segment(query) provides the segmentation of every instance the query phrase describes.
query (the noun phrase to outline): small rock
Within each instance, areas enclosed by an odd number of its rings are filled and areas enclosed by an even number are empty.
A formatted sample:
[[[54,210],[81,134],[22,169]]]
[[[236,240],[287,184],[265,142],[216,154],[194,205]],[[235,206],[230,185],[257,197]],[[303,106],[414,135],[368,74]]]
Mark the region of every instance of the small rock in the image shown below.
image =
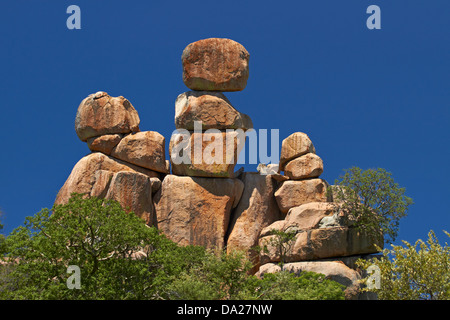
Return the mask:
[[[297,132],[292,134],[283,140],[281,150],[279,167],[280,165],[280,171],[284,171],[285,164],[289,161],[308,153],[315,153],[315,149],[313,144],[307,134],[301,132]]]
[[[277,164],[267,164],[260,163],[257,167],[257,171],[262,175],[278,175],[279,171],[279,165]]]
[[[284,171],[285,175],[289,177],[290,179],[295,180],[311,178],[316,178],[320,176],[323,172],[323,162],[320,157],[313,153],[308,153],[288,162],[285,166]]]
[[[147,176],[141,173],[125,171],[120,171],[122,172],[115,173],[112,179],[107,193],[104,199],[110,199],[118,201],[126,212],[133,212],[139,217],[148,225],[155,225],[155,216],[152,198],[152,180]]]
[[[281,215],[273,194],[275,187],[275,182],[268,176],[263,176],[256,173],[246,172],[240,177],[244,184],[244,191],[238,205],[232,214],[229,234],[227,242],[227,253],[237,249],[246,252],[248,257],[255,267],[258,265],[259,255],[254,249],[258,242],[259,235],[262,229],[275,221],[280,219]]]

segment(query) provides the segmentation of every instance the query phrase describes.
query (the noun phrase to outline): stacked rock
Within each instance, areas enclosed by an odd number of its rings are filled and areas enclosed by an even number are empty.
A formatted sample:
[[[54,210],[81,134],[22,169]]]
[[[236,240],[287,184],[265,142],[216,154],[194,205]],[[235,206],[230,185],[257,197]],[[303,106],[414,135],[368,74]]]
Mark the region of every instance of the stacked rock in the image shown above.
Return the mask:
[[[55,203],[60,204],[67,203],[72,193],[79,193],[118,201],[124,208],[137,214],[149,225],[154,225],[156,219],[152,196],[161,186],[161,180],[165,174],[169,173],[168,164],[165,159],[165,138],[157,132],[151,131],[141,132],[139,128],[140,120],[137,112],[131,103],[123,97],[111,97],[105,92],[98,92],[87,97],[79,104],[75,122],[75,129],[80,140],[87,142],[89,149],[94,152],[83,158],[76,164],[64,185],[58,193]]]
[[[283,172],[290,179],[282,182],[280,188],[276,191],[275,196],[281,212],[286,214],[292,208],[305,203],[314,202],[323,202],[332,201],[328,192],[327,193],[328,183],[324,180],[318,178],[323,172],[323,163],[320,157],[316,155],[314,146],[307,134],[301,132],[297,132],[292,134],[283,140],[280,155],[279,170]]]
[[[242,129],[243,132],[253,127],[250,117],[237,111],[222,92],[227,91],[240,91],[245,88],[249,74],[248,69],[249,55],[246,49],[240,44],[230,39],[210,38],[189,44],[182,53],[183,78],[185,85],[193,91],[186,92],[179,95],[175,103],[175,127],[180,132],[172,135],[169,148],[173,173],[182,176],[232,178],[240,149],[245,141],[245,136],[235,131],[227,132],[227,129]]]
[[[267,272],[277,272],[280,268],[277,264],[281,259],[281,254],[272,244],[275,236],[274,231],[291,232],[295,234],[291,249],[286,254],[283,259],[287,264],[283,267],[293,272],[310,271],[319,272],[347,286],[346,293],[347,299],[358,298],[361,275],[355,270],[355,262],[357,258],[379,251],[376,246],[383,248],[383,242],[381,238],[366,234],[359,229],[353,227],[351,221],[344,218],[344,214],[334,202],[327,182],[319,177],[323,172],[323,162],[315,153],[315,148],[309,137],[305,133],[297,132],[283,140],[281,150],[279,167],[284,173],[286,180],[280,182],[280,186],[274,194],[279,207],[280,211],[286,214],[284,219],[276,221],[261,231],[259,237],[259,246],[268,249],[261,254],[259,274],[262,275]]]
[[[241,180],[235,178],[234,168],[237,162],[239,152],[245,141],[245,131],[253,127],[250,117],[236,110],[223,93],[229,91],[240,91],[245,88],[249,74],[248,70],[249,54],[242,45],[230,39],[210,38],[189,44],[182,53],[183,80],[188,88],[192,90],[178,95],[175,104],[175,124],[177,131],[171,137],[169,149],[172,173],[164,179],[161,190],[155,198],[155,203],[159,229],[171,239],[180,244],[202,245],[211,248],[224,248],[232,210],[238,205],[244,186]]]

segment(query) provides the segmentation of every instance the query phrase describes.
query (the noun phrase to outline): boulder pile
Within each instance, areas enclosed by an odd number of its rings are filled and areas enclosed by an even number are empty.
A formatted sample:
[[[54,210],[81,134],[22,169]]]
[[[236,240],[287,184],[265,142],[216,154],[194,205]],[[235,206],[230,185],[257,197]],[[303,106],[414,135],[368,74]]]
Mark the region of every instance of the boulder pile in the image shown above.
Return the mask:
[[[74,192],[118,201],[127,212],[135,212],[147,225],[157,227],[168,237],[181,245],[201,245],[211,249],[244,251],[253,263],[253,272],[261,276],[268,272],[276,272],[280,270],[279,262],[284,259],[284,268],[293,272],[310,271],[319,272],[345,285],[347,298],[357,299],[360,276],[354,265],[355,259],[377,252],[375,244],[382,248],[381,242],[353,227],[334,204],[328,183],[320,177],[324,169],[323,163],[307,133],[295,132],[282,141],[279,165],[258,166],[258,172],[234,171],[238,156],[245,142],[245,132],[254,127],[249,116],[235,109],[223,92],[242,91],[246,86],[249,74],[249,53],[241,44],[229,39],[211,38],[189,44],[182,52],[183,81],[191,91],[180,94],[175,101],[175,130],[170,138],[168,159],[166,159],[165,138],[156,131],[140,131],[138,112],[125,97],[112,97],[102,91],[89,95],[79,105],[75,121],[75,130],[81,141],[86,142],[92,152],[77,163],[56,198],[55,204],[65,204]],[[277,232],[293,233],[292,247],[283,258],[271,244]],[[266,248],[259,251],[254,248]]]
[[[254,127],[250,117],[236,110],[231,103],[223,93],[227,91],[240,91],[245,88],[249,74],[248,69],[249,54],[243,46],[233,40],[213,38],[198,41],[190,44],[185,48],[182,55],[183,79],[186,86],[195,91],[190,91],[180,94],[177,98],[175,104],[175,125],[179,133],[172,134],[169,149],[173,173],[180,176],[203,177],[215,177],[234,178],[234,170],[240,149],[245,141],[245,135],[241,134]],[[236,129],[241,129],[240,134]]]

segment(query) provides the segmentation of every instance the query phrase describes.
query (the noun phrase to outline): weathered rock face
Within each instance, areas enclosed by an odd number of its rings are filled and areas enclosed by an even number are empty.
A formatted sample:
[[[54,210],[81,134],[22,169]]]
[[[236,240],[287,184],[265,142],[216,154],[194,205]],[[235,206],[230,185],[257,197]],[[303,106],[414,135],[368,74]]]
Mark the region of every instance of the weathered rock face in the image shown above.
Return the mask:
[[[87,141],[89,149],[94,152],[101,152],[107,155],[110,155],[114,147],[119,143],[123,136],[123,135],[119,134],[115,134],[113,135],[105,135],[97,137],[89,138]]]
[[[281,212],[286,213],[292,208],[311,202],[330,202],[333,200],[327,191],[328,183],[322,179],[310,179],[306,180],[290,180],[284,181],[279,189],[274,193]]]
[[[111,155],[113,157],[141,167],[164,173],[168,173],[165,160],[165,138],[157,132],[151,131],[147,131],[128,135],[123,138],[116,147],[112,150]]]
[[[292,247],[284,259],[289,262],[315,260],[327,258],[341,257],[354,255],[375,253],[378,252],[375,245],[378,245],[381,249],[383,246],[383,241],[356,228],[341,226],[342,227],[318,228],[314,229],[298,230]],[[276,250],[270,243],[274,236],[266,232],[264,236],[260,238],[259,243],[260,247],[267,247],[268,250],[261,255],[261,263],[276,262],[280,261],[279,253]],[[286,231],[290,228],[287,224],[282,226]],[[272,227],[270,225],[265,232]],[[277,224],[276,228],[281,228]]]
[[[286,176],[293,180],[298,180],[302,179],[315,178],[319,177],[323,172],[323,162],[320,157],[313,153],[308,153],[295,159],[290,161],[285,165],[284,172]]]
[[[273,195],[275,187],[275,182],[271,177],[249,172],[250,173],[243,173],[240,178],[244,184],[244,190],[240,202],[233,212],[230,226],[230,230],[227,242],[227,251],[230,252],[234,250],[246,251],[247,256],[254,265],[258,267],[259,255],[253,248],[258,244],[258,238],[261,230],[277,220],[281,219],[281,214]]]
[[[238,155],[244,144],[245,134],[240,135],[238,132],[218,132],[207,132],[203,133],[199,132],[190,133],[176,133],[172,135],[169,146],[169,150],[173,174],[183,176],[203,177],[234,178],[234,168],[238,159]]]
[[[313,144],[307,134],[301,132],[297,132],[292,134],[283,140],[280,155],[280,160],[279,167],[280,171],[284,171],[284,167],[287,162],[308,153],[315,153],[315,149]]]
[[[93,180],[94,182],[90,190],[91,191],[84,194],[94,197],[101,198],[105,198],[109,188],[112,179],[115,173],[113,171],[103,170],[102,169],[93,172]],[[56,201],[60,203],[64,203],[68,202],[68,197],[63,197],[63,199]],[[79,192],[82,188],[74,192],[81,193],[85,192]],[[89,187],[85,188],[88,192]],[[59,193],[58,196],[59,198]]]
[[[114,173],[122,171],[138,172],[148,176],[159,178],[159,174],[156,172],[130,164],[124,162],[105,155],[101,153],[93,153],[81,159],[74,167],[71,173],[63,186],[57,195],[55,203],[60,204],[67,203],[72,193],[77,193],[91,195],[91,191],[97,195],[106,194],[100,190],[108,187],[108,180],[113,177],[107,172]]]
[[[75,123],[76,132],[79,138],[85,142],[90,138],[106,135],[115,134],[125,134],[139,131],[139,126],[140,120],[137,112],[130,102],[122,96],[116,97],[111,97],[105,92],[99,92],[90,95],[82,101],[78,108]]]
[[[115,200],[119,202],[126,212],[132,212],[141,218],[148,225],[155,225],[155,217],[152,199],[152,180],[146,175],[137,172],[121,171],[114,174],[111,181],[105,198]]]
[[[158,173],[147,169],[132,165],[105,155],[101,153],[92,153],[79,161],[72,170],[72,172],[59,192],[56,199],[55,204],[64,204],[68,202],[72,193],[79,193],[87,196],[117,200],[126,211],[132,211],[138,216],[142,218],[147,225],[154,225],[154,212],[152,200],[152,192],[159,188],[161,184]]]
[[[311,202],[290,209],[284,219],[268,226],[261,231],[261,236],[269,235],[271,230],[275,230],[287,232],[290,231],[300,231],[318,228],[323,219],[334,214],[334,207],[332,203],[324,202]]]
[[[218,179],[191,177],[180,177],[173,175],[167,175],[163,181],[162,186],[155,196],[155,205],[157,220],[157,226],[167,237],[181,245],[200,245],[210,248],[224,249],[225,237],[230,219],[231,210],[238,205],[244,186],[241,180],[235,179]]]
[[[347,287],[344,292],[346,300],[351,300],[358,299],[360,286],[361,275],[356,271],[346,266],[345,264],[338,261],[306,261],[302,262],[287,263],[283,267],[284,270],[294,273],[299,274],[304,271],[323,274],[326,278],[337,282]],[[263,276],[266,273],[275,273],[281,271],[281,267],[277,264],[269,263],[262,266],[259,270],[259,276]]]
[[[235,41],[229,39],[213,38],[195,41],[188,45],[184,50],[182,54],[183,80],[186,86],[193,90],[220,91],[240,91],[244,89],[248,80],[249,72],[248,61],[249,63],[249,54],[243,46]]]
[[[246,130],[253,127],[250,117],[237,111],[231,104],[222,92],[195,91],[190,91],[179,95],[175,104],[175,125],[177,129],[185,129],[193,131],[195,129],[194,122],[201,122],[200,130],[206,130],[211,128],[224,130],[227,129],[241,129]]]

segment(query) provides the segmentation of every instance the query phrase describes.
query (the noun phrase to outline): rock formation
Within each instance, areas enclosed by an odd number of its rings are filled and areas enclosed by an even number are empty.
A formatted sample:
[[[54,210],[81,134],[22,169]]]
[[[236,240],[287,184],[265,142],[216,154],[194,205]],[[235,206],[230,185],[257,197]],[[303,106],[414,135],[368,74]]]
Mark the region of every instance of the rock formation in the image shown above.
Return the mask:
[[[245,88],[249,75],[249,53],[241,44],[229,39],[211,38],[202,40],[189,44],[184,50],[182,54],[183,80],[187,87],[193,90],[224,91],[240,91]]]
[[[156,131],[140,132],[138,112],[125,97],[112,97],[101,91],[86,97],[79,106],[75,121],[76,132],[81,141],[86,142],[92,153],[79,160],[57,196],[55,203],[65,204],[74,192],[118,201],[127,212],[135,212],[147,225],[157,227],[168,237],[181,245],[201,245],[211,249],[240,250],[246,253],[254,265],[253,272],[261,276],[265,273],[279,271],[280,253],[270,245],[274,230],[294,233],[293,247],[286,255],[284,268],[293,272],[310,271],[318,272],[345,285],[347,299],[358,298],[358,281],[361,277],[354,265],[355,258],[377,252],[375,244],[382,247],[383,242],[353,227],[333,203],[328,183],[320,177],[325,167],[307,133],[295,132],[282,141],[279,164],[260,165],[257,172],[234,172],[238,156],[245,141],[245,131],[253,127],[250,117],[234,108],[223,92],[243,90],[247,84],[249,53],[240,43],[227,39],[211,38],[189,44],[182,52],[183,82],[192,90],[179,95],[175,102],[175,130],[170,138],[169,159],[166,159],[165,138]],[[268,249],[259,253],[256,247]]]

